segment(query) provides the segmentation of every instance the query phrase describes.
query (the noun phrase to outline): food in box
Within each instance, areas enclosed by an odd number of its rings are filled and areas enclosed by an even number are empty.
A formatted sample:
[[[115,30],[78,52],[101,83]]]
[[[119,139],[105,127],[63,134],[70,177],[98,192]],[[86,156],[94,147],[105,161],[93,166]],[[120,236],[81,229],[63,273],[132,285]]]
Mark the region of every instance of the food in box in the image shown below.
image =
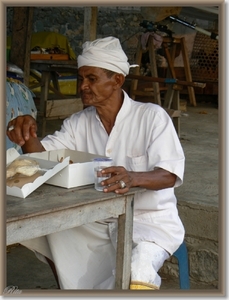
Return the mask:
[[[25,198],[40,186],[57,173],[69,165],[69,157],[65,157],[60,163],[57,158],[57,161],[49,160],[48,155],[43,159],[39,157],[39,153],[33,153],[33,160],[40,166],[36,173],[31,176],[26,176],[22,174],[17,173],[11,177],[7,178],[6,183],[6,190],[7,195],[15,196],[21,198]],[[28,160],[28,154],[21,155],[13,148],[9,148],[6,153],[7,159],[7,166],[11,166],[9,165],[16,160],[20,160],[24,159]]]

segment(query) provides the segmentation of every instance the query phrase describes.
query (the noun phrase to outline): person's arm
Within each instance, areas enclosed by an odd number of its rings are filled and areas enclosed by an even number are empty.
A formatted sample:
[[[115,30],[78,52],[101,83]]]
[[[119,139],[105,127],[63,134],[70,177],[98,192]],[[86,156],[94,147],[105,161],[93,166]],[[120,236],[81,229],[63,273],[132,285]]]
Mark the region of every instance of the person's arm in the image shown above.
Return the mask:
[[[132,187],[140,187],[153,190],[159,190],[167,188],[173,187],[175,184],[177,176],[174,174],[166,170],[158,168],[152,171],[144,172],[129,172],[132,179]]]
[[[6,134],[11,141],[21,146],[23,153],[41,152],[45,150],[37,136],[36,131],[37,133],[37,125],[36,121],[32,116],[28,115],[22,115],[24,116],[19,116],[8,123]]]

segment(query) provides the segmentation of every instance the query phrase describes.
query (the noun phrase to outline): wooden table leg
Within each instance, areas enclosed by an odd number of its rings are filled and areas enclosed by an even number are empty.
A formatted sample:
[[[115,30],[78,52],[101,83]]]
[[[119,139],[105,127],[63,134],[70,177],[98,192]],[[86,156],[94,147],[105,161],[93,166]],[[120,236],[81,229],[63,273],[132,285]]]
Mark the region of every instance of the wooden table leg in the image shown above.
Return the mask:
[[[186,81],[192,82],[192,77],[190,67],[188,52],[185,41],[185,39],[183,36],[181,39],[181,49],[183,57],[184,67]],[[196,105],[195,91],[193,86],[189,86],[187,87],[190,100],[190,102],[193,106],[197,106]]]
[[[60,89],[58,79],[57,73],[54,71],[55,72],[51,72],[50,76],[53,83],[53,87],[60,93]]]
[[[167,109],[170,109],[171,108],[172,100],[173,102],[174,92],[173,85],[171,84],[170,84],[165,95],[163,107]]]
[[[50,72],[48,71],[44,71],[42,72],[41,83],[41,90],[40,101],[38,119],[38,124],[39,122],[38,131],[38,136],[40,137],[44,137],[46,128],[46,106],[48,97],[50,80]]]
[[[133,224],[133,209],[134,199],[132,195],[126,197],[126,213],[119,216],[118,223],[118,239],[117,243],[116,266],[116,274],[115,289],[129,289],[130,281],[131,260],[132,250],[132,246]]]
[[[171,108],[177,111],[180,111],[180,95],[179,90],[175,90],[174,92],[172,104]],[[180,116],[178,117],[174,117],[173,119],[173,123],[179,138],[180,138]]]

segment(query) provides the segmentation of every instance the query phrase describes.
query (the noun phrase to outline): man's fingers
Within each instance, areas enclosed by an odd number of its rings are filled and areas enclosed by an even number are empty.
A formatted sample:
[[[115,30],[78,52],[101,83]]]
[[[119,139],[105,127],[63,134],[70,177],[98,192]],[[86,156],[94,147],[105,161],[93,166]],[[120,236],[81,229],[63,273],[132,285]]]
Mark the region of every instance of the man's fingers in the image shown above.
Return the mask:
[[[10,121],[7,127],[7,129],[6,133],[9,139],[13,142],[21,146],[23,146],[27,140],[28,141],[32,136],[32,138],[37,137],[36,130],[37,132],[37,125],[35,120],[30,116],[20,116]]]

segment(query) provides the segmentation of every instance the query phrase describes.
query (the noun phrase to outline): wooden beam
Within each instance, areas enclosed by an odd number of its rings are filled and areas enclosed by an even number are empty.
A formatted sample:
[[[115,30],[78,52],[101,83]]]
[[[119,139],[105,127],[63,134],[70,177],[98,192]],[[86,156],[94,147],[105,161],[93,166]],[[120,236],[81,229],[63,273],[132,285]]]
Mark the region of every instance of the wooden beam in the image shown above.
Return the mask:
[[[96,39],[97,33],[97,13],[98,11],[97,7],[85,7],[84,10],[84,42],[87,41],[91,41]]]
[[[11,48],[10,57],[10,61],[16,65],[24,71],[24,83],[27,87],[29,82],[30,67],[31,35],[32,35],[33,7],[14,7],[13,11],[12,32]]]

